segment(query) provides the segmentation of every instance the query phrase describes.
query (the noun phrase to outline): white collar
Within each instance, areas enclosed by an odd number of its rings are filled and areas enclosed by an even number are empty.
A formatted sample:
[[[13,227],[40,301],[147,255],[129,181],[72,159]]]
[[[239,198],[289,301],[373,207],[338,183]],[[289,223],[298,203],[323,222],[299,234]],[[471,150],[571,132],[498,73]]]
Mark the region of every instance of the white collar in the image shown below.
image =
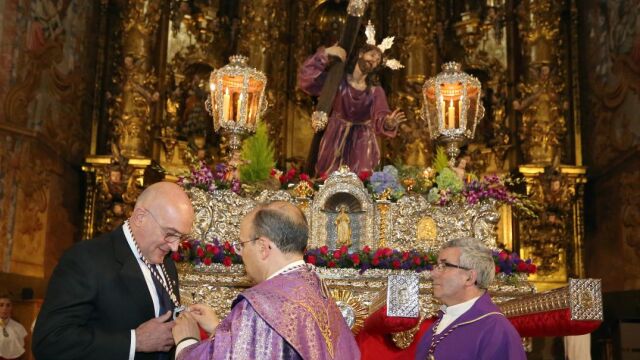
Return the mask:
[[[267,278],[267,280],[268,280],[284,272],[285,271],[300,265],[302,265],[306,262],[303,260],[298,260],[284,266]]]
[[[481,296],[477,296],[465,302],[450,306],[443,305],[440,309],[447,315],[456,318],[460,316],[469,310],[480,297]]]

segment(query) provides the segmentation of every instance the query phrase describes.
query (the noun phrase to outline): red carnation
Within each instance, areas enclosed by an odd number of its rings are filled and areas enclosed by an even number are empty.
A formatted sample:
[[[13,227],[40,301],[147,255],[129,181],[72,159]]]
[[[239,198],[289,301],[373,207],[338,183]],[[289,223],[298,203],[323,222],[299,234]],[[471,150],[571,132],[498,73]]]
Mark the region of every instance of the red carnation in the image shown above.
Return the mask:
[[[532,274],[536,273],[537,270],[537,266],[534,264],[529,264],[528,267],[528,271],[531,275]]]
[[[509,256],[507,252],[503,250],[499,254],[499,260],[502,261],[506,261],[506,260]]]
[[[389,257],[387,256],[391,256],[393,254],[393,250],[389,248],[384,248],[383,251],[383,255]]]
[[[213,246],[212,253],[214,255],[216,255],[220,253],[220,248],[217,246]]]
[[[287,179],[285,175],[281,175],[280,177],[279,175],[279,181],[282,185],[283,184],[287,182]]]
[[[352,260],[354,265],[356,265],[360,264],[360,259],[358,254],[356,253],[351,255],[351,260]]]
[[[225,241],[223,245],[224,249],[228,251],[231,249],[231,246],[229,242],[227,241]]]
[[[409,252],[405,251],[402,254],[402,260],[405,261],[409,259]]]
[[[522,262],[519,262],[516,268],[517,273],[518,272],[527,272],[528,270],[528,265],[526,263]]]
[[[358,173],[358,178],[359,176],[360,180],[364,182],[369,179],[372,174],[372,172],[367,170],[363,170]]]
[[[227,256],[225,256],[223,260],[223,265],[227,267],[230,267],[232,263],[231,257]]]
[[[185,249],[191,249],[192,247],[192,243],[187,240],[186,240],[182,242],[182,247]]]
[[[336,263],[333,261],[329,261],[328,263],[328,267],[331,268],[336,267]]]
[[[328,246],[324,245],[326,246],[319,247],[321,248],[319,249],[321,254],[323,255],[327,255],[328,253]]]
[[[301,181],[309,181],[310,179],[309,175],[305,173],[301,173],[299,178],[300,178]]]
[[[341,250],[335,250],[333,253],[333,258],[336,259],[340,259],[341,255],[342,255],[340,251]]]
[[[271,176],[273,177],[277,172],[278,171],[274,168],[272,168],[270,173],[270,177]]]
[[[361,250],[365,253],[369,254],[371,250],[372,249],[368,246],[366,246]]]
[[[207,254],[208,253],[214,254],[213,253],[214,246],[211,244],[206,244],[205,246]]]
[[[208,266],[211,265],[212,261],[211,258],[207,257],[203,260],[204,265]]]
[[[181,261],[181,257],[179,252],[174,252],[171,254],[171,258],[176,262],[177,262]]]
[[[346,254],[348,251],[348,247],[346,245],[342,245],[344,246],[341,246],[339,250],[340,250],[341,254]]]
[[[413,259],[413,263],[418,266],[421,265],[421,258],[417,256],[416,255]]]
[[[501,272],[501,270],[500,266],[496,265],[495,266],[495,272],[496,274]]]
[[[373,263],[371,264],[375,266],[379,265],[379,259],[376,257],[374,257],[371,263]]]
[[[286,174],[287,178],[292,179],[294,178],[297,172],[297,170],[296,169],[292,167]]]
[[[314,265],[316,264],[316,256],[312,255],[308,255],[307,258],[307,263]]]
[[[198,257],[203,257],[204,255],[204,250],[200,247],[198,247],[196,252]]]
[[[235,248],[233,247],[232,246],[229,250],[230,253],[234,255],[236,254]]]
[[[401,264],[399,260],[395,260],[392,262],[392,266],[395,270],[396,269],[400,268]]]

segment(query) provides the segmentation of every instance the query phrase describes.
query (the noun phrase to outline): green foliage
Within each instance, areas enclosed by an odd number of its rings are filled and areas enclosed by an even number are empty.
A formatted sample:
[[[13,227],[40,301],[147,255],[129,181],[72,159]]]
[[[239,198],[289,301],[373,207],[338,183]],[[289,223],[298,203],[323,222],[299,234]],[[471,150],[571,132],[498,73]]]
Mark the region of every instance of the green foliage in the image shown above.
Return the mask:
[[[435,158],[433,162],[433,167],[436,172],[439,173],[444,169],[449,167],[449,161],[448,157],[444,148],[440,146],[438,146],[436,151],[436,155]]]
[[[456,194],[460,193],[464,187],[463,181],[459,178],[455,172],[447,167],[442,169],[436,177],[436,181],[438,189],[447,189],[451,191],[451,193]]]
[[[269,140],[267,126],[263,122],[259,122],[255,134],[247,139],[243,142],[242,151],[243,164],[239,167],[240,175],[240,180],[244,183],[250,184],[260,182],[268,179],[271,171],[275,165],[273,146]]]

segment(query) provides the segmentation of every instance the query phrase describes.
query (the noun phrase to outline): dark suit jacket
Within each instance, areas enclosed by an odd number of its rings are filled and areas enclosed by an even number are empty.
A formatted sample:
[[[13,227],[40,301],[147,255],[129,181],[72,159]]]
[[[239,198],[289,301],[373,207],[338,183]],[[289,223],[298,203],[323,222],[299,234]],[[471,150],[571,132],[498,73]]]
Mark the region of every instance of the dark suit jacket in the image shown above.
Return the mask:
[[[153,303],[141,269],[126,240],[122,227],[94,239],[77,243],[63,255],[51,278],[45,299],[34,329],[32,350],[37,360],[62,359],[66,360],[81,359],[102,359],[109,360],[128,359],[131,339],[131,330],[155,316]],[[178,291],[177,273],[175,265],[168,256],[164,262],[169,276],[174,282],[174,291]],[[157,353],[136,353],[135,359],[157,359]]]

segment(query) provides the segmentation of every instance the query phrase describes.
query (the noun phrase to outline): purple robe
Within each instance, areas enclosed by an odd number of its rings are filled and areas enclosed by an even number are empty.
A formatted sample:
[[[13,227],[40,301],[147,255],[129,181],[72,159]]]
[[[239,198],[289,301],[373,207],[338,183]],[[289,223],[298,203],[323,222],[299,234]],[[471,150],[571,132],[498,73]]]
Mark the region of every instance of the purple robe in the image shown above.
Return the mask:
[[[343,164],[348,166],[353,172],[371,171],[379,164],[380,156],[376,135],[382,135],[393,138],[396,134],[396,129],[390,130],[384,129],[384,119],[391,112],[387,103],[385,92],[380,86],[373,86],[364,90],[358,90],[352,87],[344,77],[340,84],[333,103],[327,126],[320,144],[316,166],[316,174],[320,175],[324,174],[329,175]],[[298,73],[298,87],[306,93],[315,96],[319,95],[327,75],[326,68],[329,59],[324,53],[324,48],[320,48],[316,53],[305,61]]]
[[[320,280],[312,269],[307,267],[293,271],[286,272],[263,282],[243,292],[234,303],[231,313],[217,326],[214,339],[197,343],[186,348],[179,353],[177,360],[236,359],[360,359],[360,352],[351,332],[334,301],[324,297]]]
[[[482,316],[494,312],[500,312],[499,308],[492,302],[489,295],[485,292],[468,311],[463,314],[445,329],[435,336],[436,340],[440,339],[450,329],[457,324],[473,321],[471,323],[459,326],[437,344],[434,354],[436,360],[457,359],[455,360],[477,359],[498,360],[502,359],[509,360],[526,360],[522,339],[507,318],[501,314],[491,314],[483,318]],[[423,360],[427,358],[432,341],[435,322],[420,340],[416,354],[416,360]],[[440,318],[444,315],[440,312]]]

